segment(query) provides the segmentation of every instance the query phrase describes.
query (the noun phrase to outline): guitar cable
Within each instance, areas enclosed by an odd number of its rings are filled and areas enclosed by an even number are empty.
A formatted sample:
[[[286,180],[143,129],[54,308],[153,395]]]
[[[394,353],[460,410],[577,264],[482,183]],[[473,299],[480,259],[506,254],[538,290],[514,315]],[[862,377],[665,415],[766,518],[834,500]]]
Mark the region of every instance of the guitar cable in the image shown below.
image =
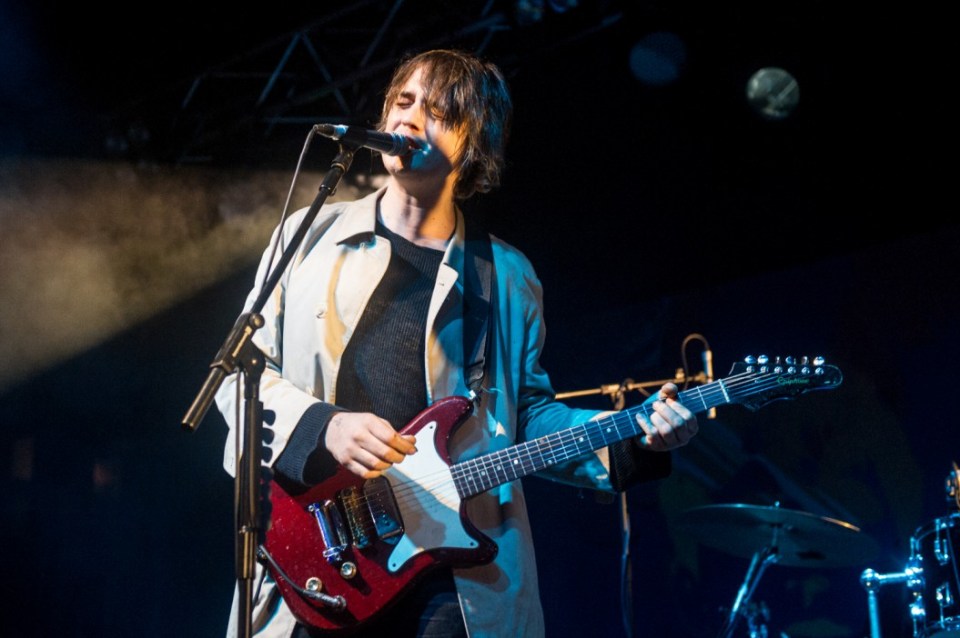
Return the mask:
[[[298,586],[284,571],[266,549],[262,544],[258,548],[258,554],[269,562],[275,572],[293,588],[298,593],[303,597],[320,602],[329,607],[337,611],[343,610],[347,607],[346,599],[341,595],[331,596],[322,592],[309,590]]]

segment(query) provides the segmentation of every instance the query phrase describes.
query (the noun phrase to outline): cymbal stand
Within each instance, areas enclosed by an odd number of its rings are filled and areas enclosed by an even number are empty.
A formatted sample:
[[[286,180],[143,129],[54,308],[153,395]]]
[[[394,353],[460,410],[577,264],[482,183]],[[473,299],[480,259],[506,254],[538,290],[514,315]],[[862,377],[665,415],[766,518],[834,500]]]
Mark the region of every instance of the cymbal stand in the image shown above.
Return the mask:
[[[755,618],[758,612],[751,610],[749,602],[763,574],[768,566],[775,563],[780,559],[775,542],[754,553],[743,581],[723,627],[719,635],[720,638],[730,638],[733,634],[738,618],[742,615],[748,619],[749,638],[764,638],[768,635],[764,624],[757,625]],[[742,611],[745,606],[747,611]]]

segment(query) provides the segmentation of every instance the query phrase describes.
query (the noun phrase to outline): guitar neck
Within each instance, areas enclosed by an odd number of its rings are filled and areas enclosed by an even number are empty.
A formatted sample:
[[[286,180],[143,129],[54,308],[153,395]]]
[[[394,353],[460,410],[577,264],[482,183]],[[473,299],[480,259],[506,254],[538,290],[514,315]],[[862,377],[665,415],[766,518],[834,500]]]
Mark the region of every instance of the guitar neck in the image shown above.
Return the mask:
[[[652,406],[648,402],[548,435],[450,466],[460,496],[466,498],[536,472],[558,463],[573,459],[608,445],[645,433],[637,422],[637,415],[651,416]],[[811,361],[805,356],[798,365],[793,357],[782,360],[778,357],[771,363],[766,356],[758,360],[751,357],[749,361],[734,365],[735,374],[678,393],[678,401],[694,412],[700,413],[721,405],[742,404],[753,410],[775,400],[788,399],[813,390],[823,390],[837,388],[842,381],[842,374],[836,366],[824,364],[820,356]]]
[[[652,411],[652,405],[645,403],[549,435],[452,465],[451,470],[456,486],[463,499],[486,491],[504,483],[535,473],[548,467],[580,456],[625,439],[645,434],[635,418],[640,414],[649,417]],[[733,402],[729,385],[730,379],[708,383],[679,393],[678,400],[694,412],[704,412],[714,407]]]

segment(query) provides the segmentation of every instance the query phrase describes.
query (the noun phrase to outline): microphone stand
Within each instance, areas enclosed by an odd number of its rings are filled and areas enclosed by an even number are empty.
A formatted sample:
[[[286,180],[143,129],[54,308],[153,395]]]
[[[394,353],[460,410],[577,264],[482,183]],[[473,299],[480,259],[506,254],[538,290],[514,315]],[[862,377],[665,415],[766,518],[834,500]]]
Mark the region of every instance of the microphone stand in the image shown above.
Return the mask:
[[[255,331],[265,324],[260,312],[281,278],[286,267],[298,250],[308,230],[328,196],[335,191],[342,177],[349,169],[358,146],[341,145],[319,189],[318,193],[288,245],[281,254],[249,310],[240,316],[211,364],[211,369],[203,385],[181,422],[184,429],[194,432],[209,409],[225,377],[237,371],[243,375],[244,399],[244,450],[239,456],[235,475],[236,569],[240,599],[238,607],[238,638],[249,638],[252,634],[252,600],[256,553],[266,526],[260,523],[262,415],[262,404],[259,399],[260,376],[265,366],[263,354],[251,340]]]

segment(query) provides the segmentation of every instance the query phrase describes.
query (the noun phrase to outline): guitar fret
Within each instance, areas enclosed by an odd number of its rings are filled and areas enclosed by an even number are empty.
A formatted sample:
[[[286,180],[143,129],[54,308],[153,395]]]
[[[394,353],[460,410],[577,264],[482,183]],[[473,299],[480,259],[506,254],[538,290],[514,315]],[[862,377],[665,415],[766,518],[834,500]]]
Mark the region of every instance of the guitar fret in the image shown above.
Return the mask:
[[[514,474],[514,478],[519,478],[531,473],[531,465],[527,446],[524,444],[515,447],[509,452],[511,456],[510,461],[511,467]]]
[[[507,457],[509,464],[508,466],[509,470],[512,474],[512,480],[519,478],[525,475],[525,464],[520,450],[506,451],[505,456]]]
[[[489,489],[499,484],[500,474],[497,469],[498,465],[495,459],[497,452],[493,452],[485,457],[486,462],[484,464],[483,477],[488,490]]]
[[[563,436],[560,434],[555,434],[547,437],[544,437],[543,442],[545,446],[545,450],[549,453],[551,465],[561,462],[566,458],[558,456],[558,451],[563,451],[563,446],[560,440]]]
[[[482,492],[482,486],[478,485],[476,469],[477,465],[477,461],[470,461],[465,464],[465,466],[473,470],[468,473],[468,477],[471,485],[472,490],[471,493],[476,494]]]
[[[451,474],[453,478],[455,486],[460,497],[464,498],[471,493],[468,488],[468,482],[471,478],[465,469],[466,463],[462,463],[451,466]]]
[[[494,485],[498,484],[503,481],[504,477],[500,450],[492,453],[489,457],[490,462],[488,466],[488,478],[490,478]]]
[[[507,475],[507,471],[509,470],[509,462],[505,463],[504,455],[504,451],[498,451],[493,453],[491,459],[491,469],[497,478],[498,478],[503,482],[510,480]]]
[[[480,484],[481,490],[479,491],[485,491],[493,487],[493,484],[490,482],[487,470],[489,466],[489,455],[482,457],[480,463],[478,463],[478,470],[477,479]]]
[[[559,460],[556,455],[555,445],[554,442],[558,435],[552,435],[538,440],[537,446],[540,453],[545,462],[545,466],[556,464]]]
[[[709,409],[708,405],[703,395],[702,387],[699,386],[695,388],[699,399],[702,406],[700,410],[703,411]]]
[[[597,421],[593,428],[594,434],[591,438],[592,449],[597,449],[605,446],[613,442],[620,440],[618,437],[619,431],[616,426],[615,419],[608,416]]]
[[[578,426],[568,430],[566,434],[560,438],[562,451],[564,452],[563,461],[575,458],[580,455],[579,444],[583,439],[582,432],[584,426]],[[571,444],[573,447],[574,452],[571,452]],[[564,438],[569,440],[563,441]]]

